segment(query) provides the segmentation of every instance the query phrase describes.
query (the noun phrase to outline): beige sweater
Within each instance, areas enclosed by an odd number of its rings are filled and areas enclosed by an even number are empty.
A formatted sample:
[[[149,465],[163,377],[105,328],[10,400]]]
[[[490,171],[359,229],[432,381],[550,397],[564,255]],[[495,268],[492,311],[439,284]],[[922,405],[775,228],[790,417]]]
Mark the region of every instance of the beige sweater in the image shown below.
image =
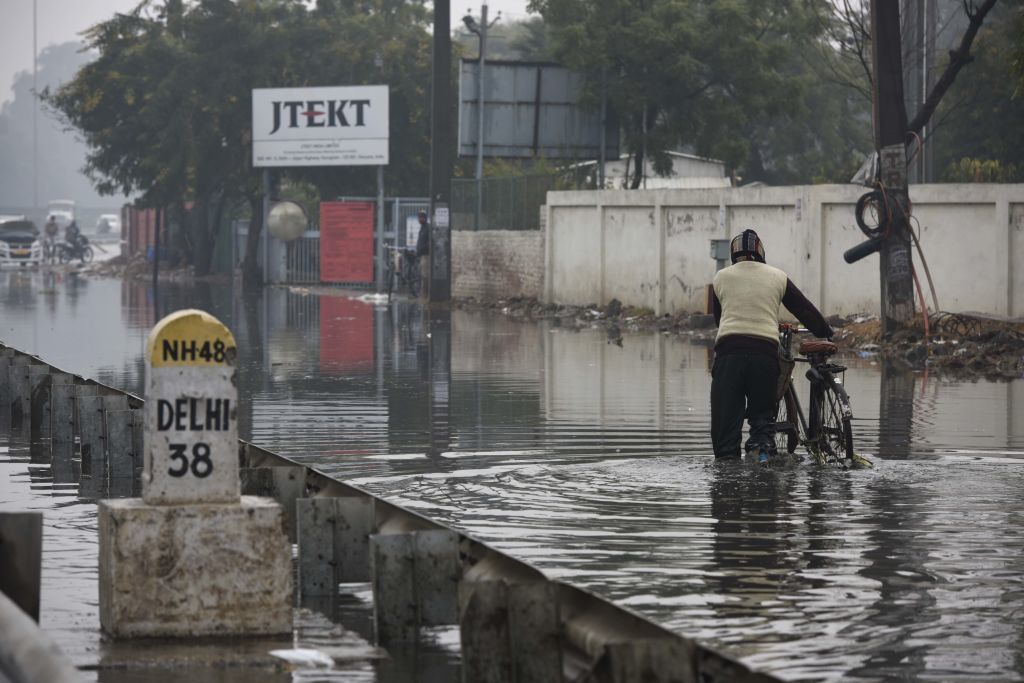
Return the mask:
[[[719,271],[714,277],[713,287],[723,309],[716,340],[729,335],[745,335],[777,341],[779,334],[778,328],[780,306],[787,287],[788,277],[782,270],[755,261],[741,261]]]

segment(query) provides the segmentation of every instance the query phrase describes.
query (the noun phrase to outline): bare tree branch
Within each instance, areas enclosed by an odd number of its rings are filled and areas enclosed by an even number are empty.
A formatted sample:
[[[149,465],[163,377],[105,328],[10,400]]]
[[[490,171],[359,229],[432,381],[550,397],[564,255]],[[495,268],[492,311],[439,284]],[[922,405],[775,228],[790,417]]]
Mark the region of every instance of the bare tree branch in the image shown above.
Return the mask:
[[[974,3],[964,0],[964,10],[969,20],[969,24],[957,49],[950,51],[950,61],[946,68],[931,90],[925,102],[908,127],[908,133],[919,134],[934,112],[942,98],[955,80],[960,70],[975,58],[969,53],[974,40],[988,13],[998,0],[987,0],[979,7],[975,8]]]

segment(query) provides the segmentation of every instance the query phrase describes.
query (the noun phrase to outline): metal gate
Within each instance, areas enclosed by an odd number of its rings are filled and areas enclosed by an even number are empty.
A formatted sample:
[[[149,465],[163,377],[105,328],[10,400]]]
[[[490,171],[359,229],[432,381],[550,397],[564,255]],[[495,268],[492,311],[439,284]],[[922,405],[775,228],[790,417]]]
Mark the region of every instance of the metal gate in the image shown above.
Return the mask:
[[[285,251],[284,283],[299,284],[320,284],[320,248],[319,213],[310,216],[310,228],[298,239],[284,245]],[[409,219],[416,217],[419,211],[429,211],[429,199],[400,197],[385,199],[384,233],[383,238],[387,244],[403,247],[410,246],[407,228]],[[233,223],[232,260],[236,269],[240,267],[244,256],[249,224],[248,220],[240,220]],[[267,274],[267,239],[270,239],[263,230],[258,259]],[[370,201],[376,203],[376,197],[339,197],[337,201]]]

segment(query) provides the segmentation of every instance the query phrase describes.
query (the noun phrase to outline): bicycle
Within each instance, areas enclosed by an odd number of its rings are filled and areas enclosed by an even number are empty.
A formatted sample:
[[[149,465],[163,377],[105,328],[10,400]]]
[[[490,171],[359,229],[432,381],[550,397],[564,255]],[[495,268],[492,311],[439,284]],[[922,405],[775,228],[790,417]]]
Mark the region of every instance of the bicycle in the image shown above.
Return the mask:
[[[390,257],[386,259],[386,269],[385,276],[388,300],[390,302],[393,291],[398,287],[406,287],[412,297],[418,296],[421,282],[419,259],[414,249],[386,245],[385,249],[390,253]]]
[[[818,465],[833,465],[844,469],[872,467],[871,461],[855,453],[851,424],[853,416],[848,395],[843,384],[847,368],[829,360],[839,350],[833,342],[825,340],[805,340],[800,343],[797,353],[802,357],[794,357],[791,348],[794,333],[804,331],[794,325],[783,323],[780,327],[780,377],[775,427],[777,453],[793,455],[801,443]],[[805,375],[809,381],[808,413],[806,417],[801,407],[791,373],[798,362],[807,363],[809,367]]]

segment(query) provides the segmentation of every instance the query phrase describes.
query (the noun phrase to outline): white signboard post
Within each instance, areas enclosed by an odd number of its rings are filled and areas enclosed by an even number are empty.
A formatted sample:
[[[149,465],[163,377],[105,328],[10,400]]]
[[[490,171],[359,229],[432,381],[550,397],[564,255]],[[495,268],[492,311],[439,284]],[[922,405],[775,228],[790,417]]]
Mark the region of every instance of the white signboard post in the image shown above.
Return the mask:
[[[389,94],[387,86],[341,86],[333,87],[254,89],[252,114],[253,134],[253,167],[387,165],[389,161]]]

